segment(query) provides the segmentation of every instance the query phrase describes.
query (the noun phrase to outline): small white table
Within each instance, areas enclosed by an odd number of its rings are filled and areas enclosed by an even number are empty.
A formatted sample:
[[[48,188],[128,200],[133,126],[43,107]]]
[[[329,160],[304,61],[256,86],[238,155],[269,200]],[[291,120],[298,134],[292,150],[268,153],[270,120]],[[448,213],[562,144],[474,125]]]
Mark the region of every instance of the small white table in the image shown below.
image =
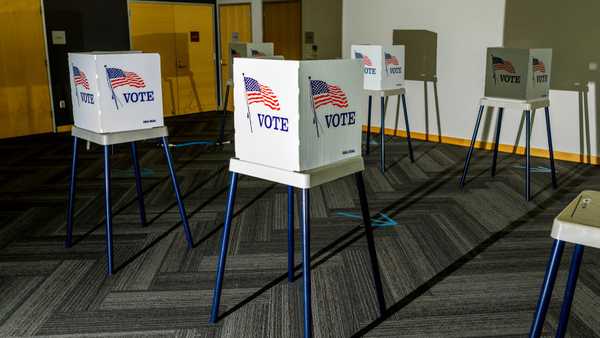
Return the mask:
[[[531,127],[531,116],[537,109],[544,108],[545,112],[550,163],[553,188],[557,187],[553,147],[552,142],[549,109],[550,102],[548,98],[542,98],[530,100],[521,100],[498,98],[485,97],[480,100],[480,106],[473,134],[460,181],[461,188],[464,186],[475,144],[484,108],[490,106],[499,108],[494,143],[492,169],[491,174],[493,178],[496,173],[496,165],[503,113],[505,108],[523,111],[525,115],[526,125],[526,145],[525,149],[526,161],[525,170],[526,174],[525,187],[525,197],[528,201],[531,200],[531,149],[530,145]]]
[[[229,169],[231,173],[223,233],[221,239],[221,246],[217,269],[216,285],[214,291],[210,322],[214,324],[218,320],[221,292],[228,248],[230,230],[234,209],[234,203],[237,186],[238,175],[241,174],[258,178],[288,186],[288,281],[293,283],[295,266],[294,257],[294,188],[300,188],[302,193],[300,218],[302,231],[302,260],[304,303],[304,337],[312,337],[311,274],[310,237],[310,189],[349,175],[354,175],[356,180],[372,269],[379,309],[382,315],[385,311],[385,302],[373,237],[373,232],[362,174],[364,163],[362,157],[356,157],[317,169],[304,172],[293,172],[232,158]]]
[[[105,232],[106,242],[107,274],[112,275],[114,271],[113,258],[111,186],[110,179],[111,175],[110,164],[110,146],[117,144],[130,143],[133,166],[136,182],[136,187],[142,225],[146,225],[146,219],[140,170],[137,153],[136,141],[161,138],[171,180],[175,193],[186,238],[190,249],[193,245],[191,233],[183,202],[177,181],[171,155],[168,146],[168,131],[166,126],[140,130],[112,133],[98,133],[73,126],[72,131],[73,147],[71,173],[69,190],[67,220],[67,234],[65,245],[69,249],[73,244],[73,218],[75,197],[78,154],[78,140],[82,139],[104,147],[104,170],[105,208],[106,228]]]
[[[397,88],[399,89],[383,90],[365,90],[368,95],[368,121],[367,128],[366,151],[367,156],[370,152],[371,117],[372,107],[372,100],[373,96],[380,97],[381,110],[380,139],[380,169],[383,173],[385,170],[385,127],[386,103],[386,99],[391,96],[398,96],[398,104],[402,103],[403,107],[409,154],[411,162],[414,162],[414,156],[411,141],[411,137],[405,95],[405,88]]]
[[[539,337],[541,333],[549,303],[551,299],[553,289],[565,244],[566,241],[575,244],[561,310],[556,337],[564,337],[566,330],[579,271],[585,246],[600,248],[600,191],[584,191],[576,198],[555,218],[551,232],[551,236],[554,240],[550,257],[532,325],[530,332],[530,337]]]

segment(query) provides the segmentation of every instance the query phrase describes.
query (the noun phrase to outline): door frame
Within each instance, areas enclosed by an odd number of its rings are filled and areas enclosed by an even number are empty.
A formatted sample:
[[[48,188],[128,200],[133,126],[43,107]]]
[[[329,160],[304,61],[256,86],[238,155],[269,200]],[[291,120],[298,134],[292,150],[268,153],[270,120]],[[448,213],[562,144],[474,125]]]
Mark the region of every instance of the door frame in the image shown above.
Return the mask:
[[[221,57],[220,49],[220,36],[218,24],[218,12],[216,3],[198,2],[172,1],[148,0],[127,0],[127,14],[128,20],[129,42],[130,49],[132,49],[131,11],[131,3],[169,4],[180,5],[194,5],[211,6],[213,10],[213,15],[214,49],[213,58],[215,66],[216,97],[217,107],[217,111],[221,104],[221,85],[222,77],[220,63],[219,61]]]
[[[40,0],[40,6],[42,30],[43,34],[45,55],[44,56],[46,72],[47,72],[48,87],[48,91],[50,104],[50,110],[52,122],[52,128],[53,132],[58,132],[58,129],[56,125],[54,103],[53,91],[52,84],[50,67],[49,52],[48,39],[46,23],[45,17],[44,0]]]

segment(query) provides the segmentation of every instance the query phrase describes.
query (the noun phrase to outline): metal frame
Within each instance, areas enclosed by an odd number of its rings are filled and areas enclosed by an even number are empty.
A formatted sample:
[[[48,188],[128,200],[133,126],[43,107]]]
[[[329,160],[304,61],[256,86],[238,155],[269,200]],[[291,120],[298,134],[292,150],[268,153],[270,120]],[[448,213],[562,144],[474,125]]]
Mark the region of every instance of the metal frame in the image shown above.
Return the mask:
[[[112,220],[111,183],[111,167],[110,163],[111,149],[113,143],[105,142],[103,145],[104,167],[104,185],[105,231],[106,243],[107,275],[112,275],[115,271],[114,266]],[[65,247],[70,248],[73,244],[73,221],[76,187],[76,181],[78,157],[78,141],[81,136],[77,134],[76,129],[74,127],[72,162],[69,189],[66,234]],[[189,249],[193,246],[192,236],[176,176],[172,158],[168,146],[167,136],[162,136],[161,141],[168,167],[171,180],[176,197],[180,215]],[[140,218],[142,225],[146,225],[146,214],[144,204],[141,176],[135,141],[130,141],[131,153],[136,184],[136,188],[140,214]],[[145,131],[139,131],[131,134],[137,135]]]
[[[531,183],[531,147],[532,115],[536,109],[544,108],[546,119],[546,125],[549,148],[549,157],[552,181],[553,188],[557,189],[557,182],[551,131],[549,111],[549,103],[548,99],[542,99],[526,101],[514,100],[508,100],[488,98],[483,98],[480,102],[480,106],[469,148],[467,152],[466,158],[462,175],[459,182],[460,187],[464,188],[480,125],[482,117],[486,104],[493,104],[499,108],[498,115],[493,152],[492,168],[491,173],[493,178],[496,174],[496,166],[503,114],[506,107],[513,108],[521,108],[525,117],[525,180],[524,195],[527,201],[532,200]]]
[[[310,186],[301,187],[301,204],[300,217],[302,240],[303,302],[303,318],[304,337],[312,337],[313,332],[311,278],[310,233]],[[231,172],[224,226],[221,238],[221,245],[217,267],[215,286],[213,293],[213,299],[209,323],[216,323],[219,319],[219,311],[226,260],[228,250],[229,240],[239,173],[235,171]],[[359,194],[361,208],[372,269],[373,279],[381,316],[386,310],[383,288],[374,241],[373,233],[365,189],[361,170],[354,173]],[[292,186],[288,185],[288,281],[293,282],[294,278],[293,274],[294,268],[293,253],[294,249],[293,232],[294,219],[293,214],[294,202],[293,198],[294,190]]]
[[[366,140],[366,155],[370,155],[371,124],[372,114],[372,106],[373,96],[378,94],[380,97],[380,109],[381,113],[380,130],[380,168],[381,172],[385,172],[385,119],[387,104],[387,98],[391,96],[397,96],[398,101],[398,105],[402,104],[404,115],[406,132],[407,136],[406,136],[409,152],[409,158],[413,164],[415,161],[412,146],[412,142],[406,102],[405,89],[401,87],[400,89],[388,90],[369,90],[368,101],[367,133]]]

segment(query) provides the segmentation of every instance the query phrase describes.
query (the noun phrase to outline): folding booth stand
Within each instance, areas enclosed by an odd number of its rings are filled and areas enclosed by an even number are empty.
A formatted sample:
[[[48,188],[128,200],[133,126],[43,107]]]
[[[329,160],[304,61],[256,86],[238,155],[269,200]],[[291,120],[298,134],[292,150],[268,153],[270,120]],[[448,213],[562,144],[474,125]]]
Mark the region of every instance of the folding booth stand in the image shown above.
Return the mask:
[[[380,97],[381,115],[381,122],[380,126],[385,126],[385,120],[388,98],[392,96],[397,96],[399,105],[402,101],[403,108],[409,153],[410,160],[414,163],[414,156],[412,146],[408,114],[406,105],[405,90],[403,87],[398,89],[386,90],[365,90],[369,96],[368,101],[368,119],[367,126],[366,149],[366,154],[370,155],[370,147],[371,127],[372,105],[373,97]],[[380,169],[383,173],[385,170],[385,128],[382,127],[380,131]]]
[[[140,168],[138,160],[136,142],[146,140],[160,138],[162,144],[178,206],[188,246],[191,250],[193,244],[192,237],[184,205],[177,181],[173,161],[168,146],[168,132],[166,126],[143,130],[124,132],[101,134],[76,127],[72,127],[73,144],[72,163],[69,192],[67,220],[67,237],[65,243],[66,248],[72,247],[73,220],[75,197],[78,154],[78,140],[80,139],[97,144],[103,147],[104,157],[104,189],[105,197],[104,201],[105,213],[105,226],[107,269],[107,274],[112,275],[114,271],[113,256],[112,217],[111,184],[110,153],[110,147],[117,144],[130,143],[133,166],[135,177],[138,202],[140,213],[140,220],[142,225],[146,225],[146,218]]]
[[[286,185],[288,189],[288,280],[293,283],[294,267],[294,188],[300,189],[302,197],[301,210],[304,320],[304,337],[311,337],[313,332],[311,294],[310,229],[310,189],[349,175],[354,175],[359,195],[376,293],[381,314],[385,311],[385,303],[362,174],[364,163],[361,153],[361,127],[356,118],[356,108],[364,97],[360,82],[361,78],[359,62],[350,60],[296,61],[247,59],[237,58],[234,63],[235,107],[235,145],[236,157],[230,160],[230,181],[224,227],[221,242],[210,322],[215,323],[219,318],[219,308],[238,177],[242,174]]]
[[[179,189],[167,140],[168,132],[163,120],[163,113],[160,62],[160,55],[135,52],[96,52],[92,53],[69,53],[71,89],[75,125],[72,129],[73,143],[72,163],[68,202],[66,247],[72,247],[73,218],[75,197],[78,154],[78,140],[82,139],[102,146],[104,151],[104,174],[107,272],[109,276],[114,272],[113,261],[112,216],[110,171],[110,147],[117,144],[130,143],[133,166],[135,176],[141,223],[145,225],[146,219],[141,182],[140,168],[137,156],[136,142],[146,140],[160,138],[162,143],[185,234],[189,247],[192,248],[192,238],[184,206]]]
[[[540,337],[551,298],[561,259],[566,242],[576,244],[573,252],[557,329],[556,336],[561,338],[565,336],[568,321],[584,250],[586,246],[600,249],[600,191],[584,191],[579,195],[554,219],[551,235],[554,239],[550,256],[531,328],[529,338],[535,338]]]
[[[364,89],[368,96],[368,113],[367,122],[366,155],[370,154],[371,120],[373,96],[380,97],[381,107],[380,144],[380,171],[385,172],[385,129],[386,101],[390,96],[398,96],[398,105],[402,100],[410,159],[412,163],[414,160],[406,102],[404,84],[404,72],[405,51],[403,46],[353,45],[351,48],[351,58],[360,60],[363,65],[364,81]]]
[[[550,77],[551,50],[545,49],[532,49],[488,48],[485,97],[480,100],[480,106],[473,134],[459,185],[464,187],[481,120],[485,107],[499,107],[494,143],[492,168],[491,174],[493,178],[496,173],[496,165],[503,113],[505,108],[523,112],[525,116],[525,155],[526,159],[525,172],[526,176],[524,194],[527,201],[531,200],[531,149],[530,144],[532,115],[537,109],[544,108],[545,112],[551,174],[553,188],[557,187],[550,121],[550,115],[549,108],[550,102],[548,98]]]

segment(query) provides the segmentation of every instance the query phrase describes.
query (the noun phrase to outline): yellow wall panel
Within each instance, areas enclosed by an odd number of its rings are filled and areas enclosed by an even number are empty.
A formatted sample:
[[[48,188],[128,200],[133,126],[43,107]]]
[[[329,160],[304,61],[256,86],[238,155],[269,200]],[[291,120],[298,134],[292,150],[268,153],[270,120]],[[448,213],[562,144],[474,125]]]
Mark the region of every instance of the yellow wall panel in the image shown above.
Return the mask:
[[[0,0],[0,138],[19,136],[47,132],[51,132],[53,128],[47,70],[45,62],[45,44],[43,32],[43,22],[39,0]]]

